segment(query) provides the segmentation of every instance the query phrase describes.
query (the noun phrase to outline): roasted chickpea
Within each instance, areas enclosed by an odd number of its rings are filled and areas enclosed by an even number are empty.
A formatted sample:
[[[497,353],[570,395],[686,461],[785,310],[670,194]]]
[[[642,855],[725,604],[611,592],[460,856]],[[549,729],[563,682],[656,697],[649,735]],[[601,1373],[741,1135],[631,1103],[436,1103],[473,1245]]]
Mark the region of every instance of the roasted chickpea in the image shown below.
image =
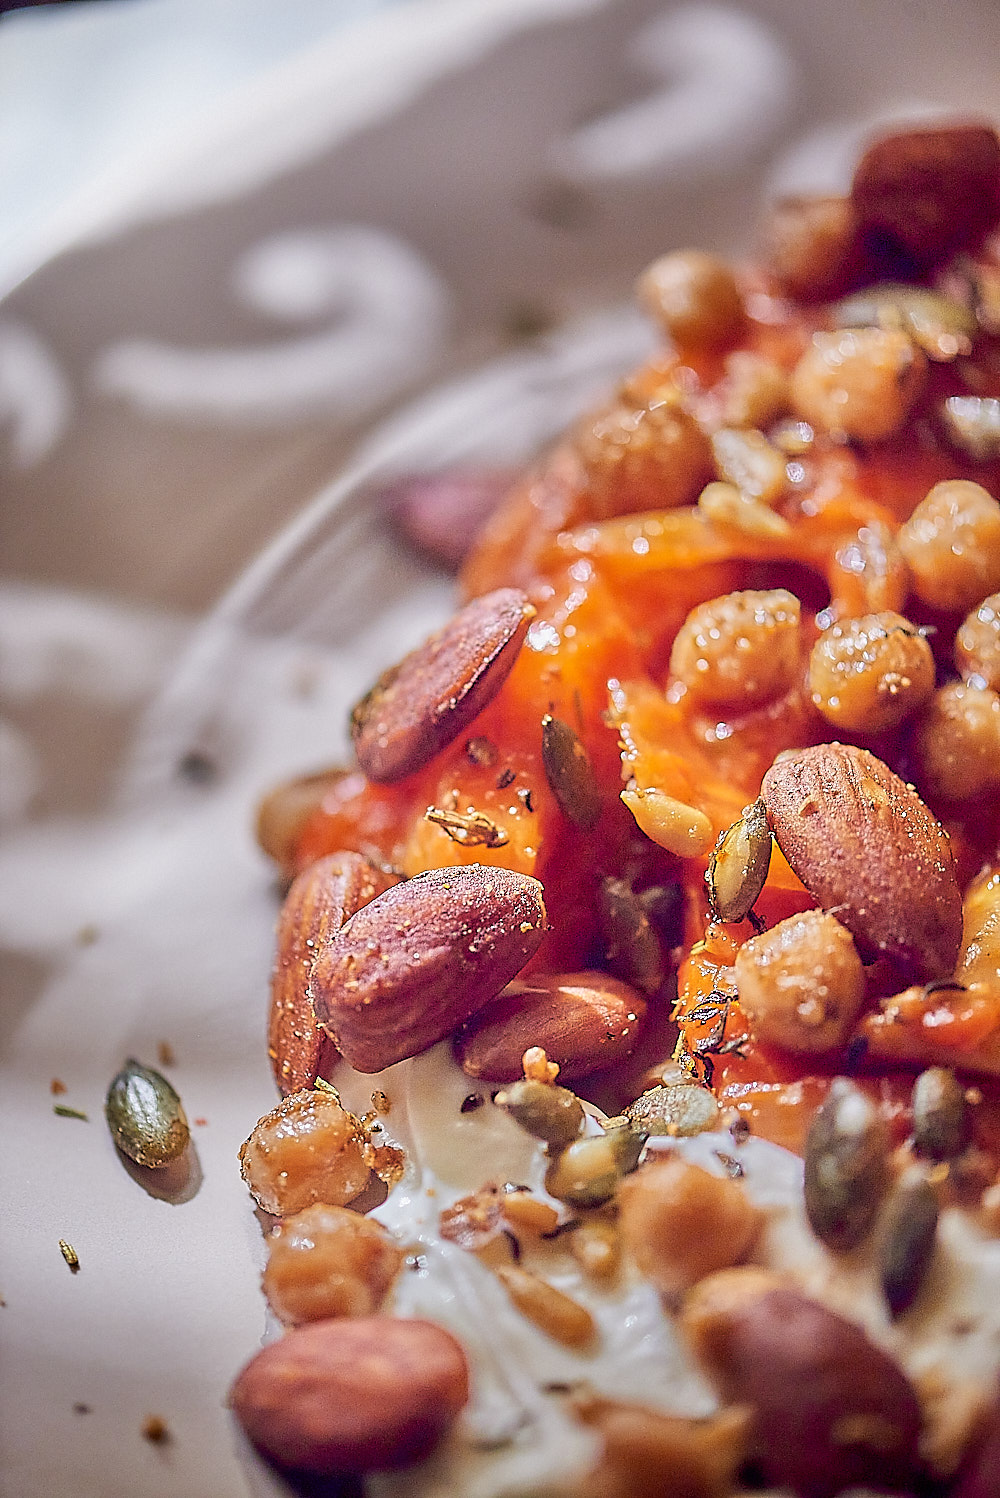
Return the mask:
[[[817,333],[791,374],[792,408],[811,426],[845,438],[869,443],[884,440],[899,429],[922,386],[926,372],[926,358],[902,331],[869,327]]]
[[[738,349],[725,358],[725,376],[717,389],[723,426],[738,428],[764,428],[787,412],[789,401],[789,375],[782,366],[758,353]]]
[[[822,300],[839,295],[857,280],[863,268],[856,212],[848,197],[787,197],[774,206],[764,227],[764,261],[767,268],[783,288],[796,298]]]
[[[762,1220],[739,1182],[714,1175],[673,1155],[648,1164],[624,1182],[618,1193],[620,1231],[640,1270],[666,1295],[682,1294],[709,1272],[734,1265],[748,1253]]]
[[[979,688],[967,683],[950,683],[932,696],[919,721],[914,743],[919,787],[931,797],[963,802],[1000,784],[1000,694],[988,688]]]
[[[994,593],[972,610],[963,622],[956,635],[954,651],[955,664],[961,676],[971,685],[981,685],[1000,692],[1000,593]]]
[[[784,694],[793,686],[800,669],[800,604],[793,594],[783,589],[735,592],[706,602],[691,611],[674,640],[669,669],[699,701],[747,709]]]
[[[305,1090],[291,1094],[261,1119],[239,1151],[243,1177],[257,1202],[269,1214],[286,1216],[319,1202],[343,1207],[366,1187],[371,1173],[365,1162],[356,1119],[344,1109],[332,1092]]]
[[[967,611],[989,594],[1000,589],[1000,505],[982,486],[967,480],[948,480],[934,486],[900,529],[897,541],[911,572],[916,596],[929,605],[947,611]]]
[[[788,486],[786,459],[784,454],[769,442],[761,431],[753,429],[722,428],[712,437],[712,448],[718,479],[734,484],[743,496],[769,504],[777,500]]]
[[[598,520],[638,511],[675,507],[692,501],[713,470],[709,442],[685,407],[678,392],[669,388],[641,404],[619,403],[602,415],[583,424],[578,433],[577,448],[588,474],[591,515]]]
[[[836,1048],[846,1040],[863,1005],[865,992],[863,967],[850,933],[831,915],[819,910],[810,910],[791,917],[743,944],[735,958],[735,972],[740,1005],[758,1040],[800,1053],[822,1053]]]
[[[837,729],[877,733],[901,723],[930,695],[935,683],[935,664],[930,646],[914,625],[898,614],[889,611],[839,621],[825,631],[812,649],[809,666],[809,685],[814,705]]]
[[[340,1207],[316,1204],[286,1219],[273,1230],[268,1241],[269,1258],[263,1276],[263,1289],[274,1313],[288,1325],[331,1317],[369,1315],[380,1307],[401,1266],[404,1254],[378,1221]]]
[[[637,292],[641,305],[658,319],[675,344],[682,349],[716,348],[735,338],[742,324],[744,315],[742,300],[732,272],[721,259],[701,251],[685,250],[665,255],[652,263],[638,281]]]

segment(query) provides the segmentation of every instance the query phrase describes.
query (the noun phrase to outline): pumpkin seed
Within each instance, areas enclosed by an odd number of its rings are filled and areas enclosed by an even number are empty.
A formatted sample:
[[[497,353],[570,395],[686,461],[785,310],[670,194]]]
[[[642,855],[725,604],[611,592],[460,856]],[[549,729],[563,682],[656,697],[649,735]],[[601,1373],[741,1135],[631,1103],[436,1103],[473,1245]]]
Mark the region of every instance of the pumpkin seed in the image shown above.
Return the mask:
[[[725,922],[738,922],[746,918],[761,893],[768,873],[772,850],[772,840],[763,799],[758,798],[727,831],[721,835],[712,854],[706,876],[711,907],[716,918]]]
[[[631,1126],[653,1136],[687,1137],[719,1127],[719,1108],[716,1099],[708,1089],[689,1080],[652,1088],[630,1104],[626,1111]]]
[[[950,1070],[940,1067],[932,1067],[920,1074],[915,1081],[912,1094],[914,1148],[920,1154],[938,1161],[949,1160],[960,1154],[968,1143],[970,1131],[970,1117],[964,1089]]]
[[[598,919],[605,946],[606,961],[611,972],[648,994],[656,993],[664,980],[664,967],[660,944],[640,899],[626,882],[607,876],[601,882],[598,892]]]
[[[580,1134],[584,1123],[584,1113],[578,1098],[568,1089],[553,1084],[531,1079],[526,1079],[514,1083],[497,1094],[494,1101],[533,1137],[542,1141],[554,1152],[564,1149]]]
[[[943,402],[940,414],[946,437],[958,452],[978,462],[986,462],[1000,457],[1000,398],[969,396],[951,396]]]
[[[593,1207],[609,1200],[615,1193],[622,1179],[635,1168],[645,1143],[645,1135],[637,1134],[628,1126],[619,1126],[603,1134],[575,1140],[552,1161],[546,1173],[545,1188],[553,1196],[577,1207]]]
[[[814,1116],[806,1141],[804,1171],[805,1208],[813,1232],[829,1247],[843,1252],[857,1246],[870,1230],[887,1189],[889,1143],[887,1129],[875,1107],[855,1085],[844,1077],[833,1080],[827,1097]]]
[[[939,1210],[935,1193],[922,1171],[918,1168],[904,1174],[891,1202],[885,1225],[885,1234],[880,1253],[880,1269],[882,1289],[893,1318],[900,1316],[913,1304],[925,1279],[934,1250]]]
[[[566,722],[547,713],[542,720],[542,762],[549,785],[563,813],[572,824],[583,831],[592,831],[600,818],[602,805],[599,787],[590,759],[578,735]]]
[[[964,305],[929,289],[898,283],[880,283],[846,298],[832,308],[835,325],[839,327],[863,327],[902,328],[933,361],[948,361],[970,352],[977,329],[976,316]]]
[[[180,1098],[168,1080],[158,1072],[130,1058],[110,1084],[105,1103],[105,1114],[116,1145],[128,1157],[144,1167],[160,1168],[169,1164],[183,1153],[189,1142],[189,1127]]]

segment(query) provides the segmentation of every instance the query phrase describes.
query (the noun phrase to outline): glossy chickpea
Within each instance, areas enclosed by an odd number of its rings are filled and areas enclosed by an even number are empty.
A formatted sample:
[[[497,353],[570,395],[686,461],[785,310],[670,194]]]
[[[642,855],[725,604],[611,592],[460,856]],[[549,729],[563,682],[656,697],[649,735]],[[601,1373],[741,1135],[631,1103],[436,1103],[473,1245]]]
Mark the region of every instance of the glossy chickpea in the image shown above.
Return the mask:
[[[969,610],[987,595],[1000,589],[1000,505],[982,486],[967,480],[947,480],[934,486],[900,529],[897,542],[911,571],[914,589],[919,599],[936,608],[953,612]]]
[[[274,1313],[287,1325],[333,1317],[370,1315],[380,1307],[402,1265],[404,1254],[378,1221],[340,1207],[316,1204],[284,1220],[273,1230],[268,1241],[269,1258],[263,1276],[263,1290]]]
[[[1000,785],[1000,695],[995,691],[965,683],[951,683],[935,693],[929,701],[918,723],[914,742],[918,783],[922,791],[933,799],[965,801]]]
[[[795,684],[800,668],[800,604],[793,594],[783,589],[735,592],[706,602],[691,611],[674,640],[669,669],[699,702],[749,709],[783,694]]]
[[[1000,692],[1000,593],[995,593],[985,599],[968,614],[956,634],[954,653],[955,665],[963,679],[972,685],[981,685]]]
[[[863,265],[856,213],[849,197],[799,196],[782,199],[773,207],[764,227],[763,242],[764,265],[783,289],[801,300],[822,300],[839,295],[857,280]]]
[[[845,1043],[864,1002],[865,990],[863,967],[850,933],[829,913],[810,909],[784,921],[744,943],[735,956],[735,974],[741,1007],[757,1040],[799,1053],[825,1053]]]
[[[900,429],[925,380],[927,359],[902,331],[877,328],[858,328],[816,334],[791,374],[791,397],[794,411],[813,427],[842,438],[868,443],[884,440]]]
[[[761,1217],[738,1181],[714,1175],[673,1155],[650,1163],[624,1181],[618,1193],[619,1225],[622,1239],[640,1269],[667,1296],[679,1296],[712,1271],[734,1265],[747,1254],[760,1227]]]
[[[713,470],[710,444],[675,390],[669,389],[650,397],[644,404],[619,403],[601,415],[584,423],[578,431],[577,448],[587,473],[591,516],[597,520],[640,511],[675,507],[692,501]]]
[[[935,686],[935,664],[930,646],[914,625],[898,614],[888,611],[836,622],[816,641],[809,660],[809,685],[813,703],[823,716],[838,729],[876,733],[899,725],[925,701]]]
[[[333,1092],[305,1090],[291,1094],[268,1114],[261,1118],[239,1152],[243,1176],[255,1200],[268,1213],[279,1216],[294,1214],[318,1202],[342,1207],[359,1195],[367,1184],[371,1173],[365,1161],[356,1118],[343,1108]]]
[[[744,315],[742,300],[732,270],[719,258],[701,251],[685,250],[665,255],[652,263],[638,281],[637,292],[640,304],[658,320],[679,349],[717,348],[734,339],[742,326]]]
[[[764,428],[786,412],[789,404],[789,375],[782,366],[758,353],[738,349],[726,357],[724,378],[717,389],[723,426],[737,428]]]

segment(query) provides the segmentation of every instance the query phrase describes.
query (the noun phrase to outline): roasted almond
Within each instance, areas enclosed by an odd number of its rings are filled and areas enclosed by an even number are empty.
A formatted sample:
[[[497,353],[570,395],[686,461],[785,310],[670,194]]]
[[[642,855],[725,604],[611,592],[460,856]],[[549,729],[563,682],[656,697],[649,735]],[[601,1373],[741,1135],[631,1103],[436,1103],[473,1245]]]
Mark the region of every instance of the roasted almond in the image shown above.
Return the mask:
[[[502,1082],[517,1080],[521,1074],[521,1057],[529,1047],[539,1045],[558,1066],[563,1080],[582,1078],[631,1054],[646,1012],[646,1002],[634,989],[604,973],[594,971],[562,975],[540,975],[529,983],[515,983],[472,1016],[455,1038],[456,1055],[465,1072],[474,1078]]]
[[[336,1048],[317,1022],[309,981],[318,954],[352,914],[398,881],[397,877],[373,868],[359,853],[341,852],[320,859],[294,879],[284,902],[278,923],[276,958],[272,973],[268,1036],[268,1052],[276,1082],[284,1095],[310,1087],[336,1058]]]
[[[886,954],[924,981],[953,973],[962,936],[962,901],[947,835],[919,796],[874,755],[851,745],[821,744],[778,759],[763,778],[762,794],[773,835],[794,872],[822,907],[832,911],[855,938],[863,956]]]
[[[471,865],[430,870],[386,892],[354,914],[319,954],[312,976],[312,995],[320,1024],[352,1066],[370,1074],[425,1050],[449,1034],[495,996],[517,974],[537,948],[547,927],[541,884],[529,876],[502,868]]]
[[[876,141],[862,157],[854,173],[851,198],[863,230],[887,236],[923,266],[934,265],[955,249],[976,243],[1000,218],[1000,144],[995,129],[979,123],[908,130]]]
[[[359,764],[369,779],[389,783],[400,779],[423,767],[463,731],[498,692],[514,664],[535,611],[522,591],[505,587],[474,600],[461,609],[450,621],[384,675],[352,711],[350,727]]]

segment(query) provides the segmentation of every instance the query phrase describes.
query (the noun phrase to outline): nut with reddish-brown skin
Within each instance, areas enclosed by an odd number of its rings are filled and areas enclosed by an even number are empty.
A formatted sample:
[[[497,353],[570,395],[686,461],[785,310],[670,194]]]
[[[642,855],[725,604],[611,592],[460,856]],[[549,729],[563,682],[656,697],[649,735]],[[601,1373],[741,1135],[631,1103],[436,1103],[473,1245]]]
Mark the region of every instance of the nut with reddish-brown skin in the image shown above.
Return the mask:
[[[314,1322],[293,1330],[258,1353],[242,1370],[230,1391],[229,1404],[249,1439],[266,1457],[284,1469],[326,1475],[398,1468],[426,1457],[451,1426],[469,1398],[468,1368],[462,1347],[446,1330],[430,1322],[389,1317],[359,1317]]]
[[[403,534],[414,546],[450,571],[456,571],[469,551],[476,536],[520,476],[517,470],[455,469],[432,474],[416,474],[397,480],[382,497]]]
[[[841,295],[859,283],[865,271],[865,261],[856,212],[849,198],[826,196],[793,196],[779,200],[770,210],[763,231],[763,260],[765,268],[790,295],[803,300],[826,300]]]
[[[780,756],[764,777],[761,792],[775,839],[795,873],[821,906],[834,912],[839,922],[853,934],[863,956],[877,953],[889,956],[924,981],[952,974],[963,934],[961,897],[947,835],[920,797],[873,754],[853,746],[833,742]]]
[[[514,665],[535,610],[521,590],[504,587],[468,603],[443,627],[383,676],[351,712],[351,731],[359,765],[371,780],[387,783],[399,780],[423,767],[460,734],[496,695]]]
[[[498,994],[534,954],[547,928],[540,881],[515,871],[479,865],[429,870],[386,892],[354,914],[319,955],[312,976],[312,994],[318,1020],[352,1067],[370,1074],[423,1051],[445,1037]]]
[[[863,230],[883,235],[901,246],[922,267],[938,263],[954,250],[977,243],[1000,218],[1000,144],[995,129],[984,124],[968,123],[909,130],[878,139],[864,154],[856,167],[850,195]]]
[[[465,1072],[474,1078],[500,1082],[516,1081],[521,1075],[521,1058],[529,1047],[539,1045],[559,1067],[563,1080],[577,1080],[627,1057],[634,1047],[646,1012],[646,1001],[628,985],[604,973],[595,971],[561,975],[539,975],[527,983],[514,983],[470,1019],[455,1038],[455,1053]]]
[[[398,877],[376,869],[358,853],[346,852],[326,856],[302,872],[291,885],[279,916],[275,964],[272,972],[268,1035],[268,1052],[276,1082],[284,1095],[309,1087],[336,1061],[337,1049],[317,1023],[309,980],[318,954],[350,915],[397,882]]]
[[[712,1305],[711,1278],[696,1288],[682,1320],[722,1397],[752,1409],[751,1451],[767,1484],[790,1487],[803,1498],[830,1498],[853,1486],[908,1490],[917,1473],[921,1414],[915,1391],[897,1364],[854,1324],[790,1288],[777,1287],[758,1293],[751,1280],[747,1295]],[[711,1325],[703,1329],[698,1302],[705,1304]]]
[[[951,1492],[951,1498],[996,1498],[998,1473],[1000,1473],[1000,1389],[984,1413],[960,1467]]]

